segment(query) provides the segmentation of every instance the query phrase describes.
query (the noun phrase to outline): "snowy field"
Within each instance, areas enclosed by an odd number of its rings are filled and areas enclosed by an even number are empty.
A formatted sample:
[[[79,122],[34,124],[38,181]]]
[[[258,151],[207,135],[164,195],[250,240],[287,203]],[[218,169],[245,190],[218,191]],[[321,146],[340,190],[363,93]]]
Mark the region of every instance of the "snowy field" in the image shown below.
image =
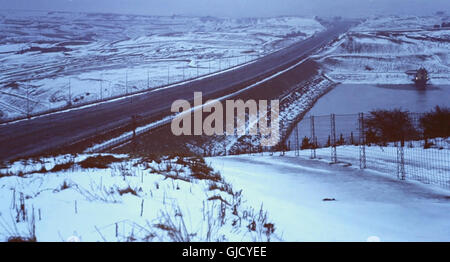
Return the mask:
[[[260,156],[235,156],[210,158],[206,160],[229,181],[234,185],[242,185],[249,204],[256,206],[263,204],[269,215],[282,232],[282,238],[289,241],[450,241],[450,192],[416,182],[398,180],[384,173],[337,165],[330,165],[324,161],[308,160],[309,149],[306,156],[294,157],[292,151],[282,158],[279,154]]]
[[[425,149],[422,141],[418,141],[406,142],[404,149],[404,155],[406,180],[412,180],[445,188],[450,189],[450,139],[436,139],[430,142],[440,145]],[[382,146],[374,145],[365,147],[366,157],[366,167],[370,170],[389,175],[393,178],[397,178],[397,170],[398,166],[397,153],[397,149],[392,142],[386,146]],[[349,165],[359,168],[360,162],[360,150],[359,146],[347,145],[338,146],[336,150],[338,162],[343,165]],[[316,155],[319,160],[326,162],[331,162],[331,148],[321,148],[316,150]],[[311,157],[311,150],[300,150],[299,155],[306,158]]]
[[[206,17],[187,17],[183,16],[161,17],[122,15],[51,12],[0,11],[0,117],[6,118],[21,116],[67,105],[69,101],[74,104],[120,95],[159,86],[221,70],[250,61],[304,39],[325,28],[315,20],[301,17],[252,18],[233,19]]]
[[[361,84],[411,84],[412,77],[405,73],[409,70],[416,70],[423,66],[430,72],[431,84],[440,85],[450,83],[450,59],[449,55],[450,45],[450,28],[433,29],[434,25],[441,24],[447,18],[436,16],[431,17],[382,17],[370,18],[358,26],[351,29],[349,33],[322,51],[317,57],[327,71],[328,76],[339,82]]]
[[[125,241],[280,241],[276,229],[260,206],[254,207],[247,205],[241,191],[233,187],[200,160],[178,157],[173,158],[131,159],[122,155],[106,155],[102,157],[92,155],[64,156],[35,160],[19,161],[0,168],[0,241]]]
[[[372,167],[392,164],[388,158],[379,157],[376,162],[368,162],[368,169],[361,171],[357,165],[340,164],[330,165],[327,159],[330,149],[318,149],[319,160],[309,160],[310,150],[301,151],[297,158],[292,151],[281,157],[279,153],[206,158],[205,163],[197,159],[182,157],[146,158],[131,158],[125,155],[69,155],[6,163],[0,168],[0,241],[13,240],[61,241],[338,241],[450,241],[450,194],[448,190],[412,180],[400,181],[391,173]],[[338,149],[340,161],[356,161],[358,149],[346,147]]]

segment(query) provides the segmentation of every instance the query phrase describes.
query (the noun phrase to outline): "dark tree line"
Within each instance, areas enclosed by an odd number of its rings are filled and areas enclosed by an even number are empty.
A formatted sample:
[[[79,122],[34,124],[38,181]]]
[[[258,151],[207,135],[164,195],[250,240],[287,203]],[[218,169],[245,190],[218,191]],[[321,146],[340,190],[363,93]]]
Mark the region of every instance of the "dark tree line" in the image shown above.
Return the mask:
[[[372,111],[365,122],[366,130],[366,143],[384,144],[391,142],[410,140],[425,139],[440,137],[446,138],[450,136],[450,110],[447,108],[441,108],[437,106],[433,111],[423,114],[418,115],[409,113],[408,111],[403,111],[399,109],[391,110],[380,110]]]
[[[442,137],[446,138],[450,136],[450,108],[441,108],[437,106],[434,111],[425,114],[420,120],[420,125],[423,130],[423,134],[425,138],[431,138]]]
[[[442,108],[437,106],[430,112],[422,114],[411,113],[407,111],[403,111],[399,109],[389,110],[376,110],[371,112],[366,116],[364,121],[365,143],[369,145],[373,144],[385,146],[390,142],[395,142],[419,140],[425,140],[427,145],[428,139],[439,138],[448,138],[450,135],[450,108]],[[304,136],[300,145],[301,150],[322,147],[328,147],[333,146],[329,135],[328,140],[322,145],[318,144],[314,144],[310,137]],[[348,144],[351,145],[358,145],[360,141],[355,137],[353,131],[346,139],[342,133],[338,134],[335,144],[337,146]]]

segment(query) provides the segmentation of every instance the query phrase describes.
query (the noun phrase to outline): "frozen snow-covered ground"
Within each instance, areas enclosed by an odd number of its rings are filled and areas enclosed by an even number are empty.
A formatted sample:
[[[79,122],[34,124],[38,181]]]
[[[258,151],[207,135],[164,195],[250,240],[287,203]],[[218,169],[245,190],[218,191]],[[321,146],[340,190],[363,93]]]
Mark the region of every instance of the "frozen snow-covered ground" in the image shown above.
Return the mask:
[[[6,163],[0,169],[0,241],[16,236],[27,237],[34,231],[38,241],[65,241],[69,240],[94,241],[225,241],[266,241],[269,235],[271,241],[366,241],[374,238],[383,241],[450,241],[450,191],[412,181],[401,181],[382,171],[370,168],[363,171],[351,166],[339,165],[330,165],[324,160],[309,160],[309,150],[304,150],[297,158],[292,151],[282,158],[279,154],[267,155],[215,157],[206,159],[206,164],[212,164],[213,172],[204,164],[185,158],[162,158],[161,163],[149,158],[130,158],[125,155],[105,155],[86,161],[91,155],[69,155]],[[329,149],[318,150],[318,157],[324,155]],[[273,234],[267,234],[272,224],[275,230]],[[390,162],[379,159],[378,165]],[[101,168],[101,163],[107,163],[105,168]]]
[[[79,103],[118,95],[175,82],[240,64],[278,50],[324,29],[322,25],[312,18],[293,17],[229,19],[225,18],[176,16],[168,17],[52,12],[1,11],[0,19],[0,117],[13,117],[67,105],[68,101]],[[28,110],[25,100],[29,97]]]
[[[418,69],[423,66],[429,71],[432,85],[450,84],[450,62],[449,58],[450,42],[450,28],[433,29],[434,25],[442,23],[442,17],[390,17],[373,17],[356,27],[351,29],[349,33],[343,36],[333,44],[321,52],[317,57],[327,71],[329,77],[342,83],[391,84],[412,84],[412,75],[406,75],[406,71]]]
[[[290,241],[365,241],[369,240],[394,241],[450,241],[450,193],[446,191],[410,181],[399,181],[382,173],[367,170],[361,171],[355,168],[332,165],[321,161],[308,160],[309,156],[295,157],[291,151],[286,157],[275,156],[235,156],[210,158],[206,160],[229,181],[234,185],[241,185],[249,204],[256,206],[263,204],[272,219],[283,231],[283,239]],[[322,201],[325,199],[335,199],[335,201]]]
[[[247,206],[244,197],[234,188],[201,162],[185,158],[139,159],[131,159],[123,155],[103,155],[104,159],[93,155],[62,156],[15,162],[1,167],[0,172],[0,241],[22,237],[22,239],[35,237],[37,241],[205,241],[266,241],[269,236],[273,240],[279,240],[275,232],[268,233],[270,221],[258,207]],[[251,230],[247,227],[254,221],[254,226]]]
[[[423,149],[423,141],[407,142],[404,148],[405,174],[405,179],[419,181],[426,184],[431,184],[450,189],[450,160],[448,156],[450,156],[450,143],[449,139],[442,141],[436,143],[440,146],[427,149]],[[392,144],[385,146],[380,146],[374,145],[365,147],[366,159],[366,164],[367,168],[380,173],[387,174],[394,178],[397,177],[398,160],[397,159],[397,148]],[[343,145],[336,148],[338,162],[352,166],[359,167],[360,163],[360,150],[359,146]],[[316,157],[326,162],[331,162],[331,148],[321,148],[316,150]],[[310,150],[300,150],[300,156],[307,158],[311,156]]]

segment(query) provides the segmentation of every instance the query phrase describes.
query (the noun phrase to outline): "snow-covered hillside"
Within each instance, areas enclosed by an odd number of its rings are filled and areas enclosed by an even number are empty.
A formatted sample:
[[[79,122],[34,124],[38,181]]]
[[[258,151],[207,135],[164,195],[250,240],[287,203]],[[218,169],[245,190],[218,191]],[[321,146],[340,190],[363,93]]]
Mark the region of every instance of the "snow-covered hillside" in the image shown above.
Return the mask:
[[[330,77],[338,82],[359,84],[363,83],[376,84],[412,84],[412,75],[406,75],[406,71],[418,69],[423,66],[429,71],[432,84],[441,85],[450,84],[450,60],[449,56],[450,44],[450,28],[443,28],[435,29],[433,25],[441,25],[443,17],[378,17],[370,18],[351,30],[348,34],[343,36],[319,54],[318,59],[327,71]]]
[[[297,17],[255,18],[229,19],[225,18],[176,16],[168,17],[50,12],[1,11],[0,16],[0,117],[13,117],[26,114],[28,110],[34,113],[56,107],[67,105],[69,100],[74,104],[109,97],[158,86],[194,77],[247,62],[306,38],[319,31],[324,30],[323,26],[314,19]],[[25,103],[28,96],[30,104]]]
[[[202,159],[178,157],[148,158],[132,158],[122,155],[67,155],[63,156],[20,161],[5,165],[0,170],[0,241],[171,241],[280,241],[277,225],[272,224],[262,206],[248,206],[241,190],[226,182],[222,176],[206,165]]]

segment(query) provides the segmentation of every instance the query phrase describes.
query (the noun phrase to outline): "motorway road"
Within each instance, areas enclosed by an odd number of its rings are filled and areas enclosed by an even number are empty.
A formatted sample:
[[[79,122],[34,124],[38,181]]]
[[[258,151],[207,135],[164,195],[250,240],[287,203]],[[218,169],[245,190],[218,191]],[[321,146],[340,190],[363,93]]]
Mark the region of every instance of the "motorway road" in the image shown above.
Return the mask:
[[[171,104],[178,99],[193,100],[193,92],[202,92],[204,101],[234,92],[297,63],[308,56],[314,51],[328,43],[341,34],[345,33],[354,23],[341,21],[323,32],[319,33],[312,37],[264,57],[255,62],[239,68],[206,78],[180,85],[175,87],[152,91],[134,96],[99,104],[92,106],[38,117],[28,120],[24,120],[0,125],[0,160],[8,160],[37,154],[73,143],[94,135],[101,131],[110,130],[130,123],[131,116],[137,114],[145,117],[158,116],[170,113]]]

